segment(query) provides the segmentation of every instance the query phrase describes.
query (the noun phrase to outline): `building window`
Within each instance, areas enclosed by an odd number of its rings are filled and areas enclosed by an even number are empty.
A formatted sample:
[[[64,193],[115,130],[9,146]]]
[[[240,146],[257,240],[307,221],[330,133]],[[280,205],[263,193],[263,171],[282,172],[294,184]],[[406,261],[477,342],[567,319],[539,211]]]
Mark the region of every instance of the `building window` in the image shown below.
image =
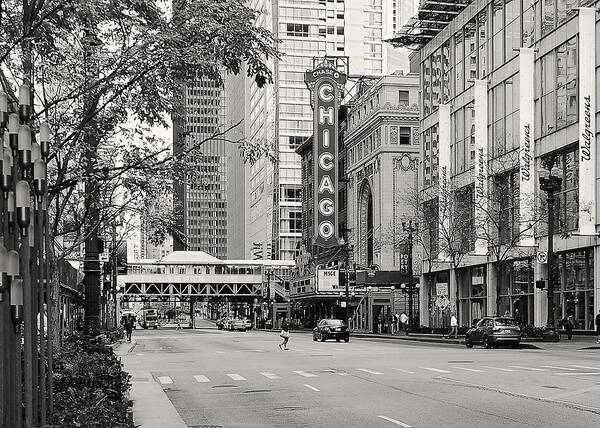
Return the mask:
[[[400,127],[399,143],[402,145],[410,145],[411,143],[411,128],[409,127]]]
[[[496,231],[498,238],[498,244],[516,243],[519,237],[520,232],[519,227],[519,180],[518,171],[514,170],[494,177],[494,190],[493,201],[489,201],[498,207],[498,231]]]
[[[298,24],[288,23],[287,26],[287,34],[288,36],[299,37],[309,37],[309,25],[307,24]]]
[[[409,106],[409,91],[400,90],[399,93],[399,105],[402,106]]]
[[[533,318],[534,314],[533,297],[534,293],[533,289],[534,271],[531,259],[521,259],[502,262],[501,272],[498,277],[499,285],[498,314],[513,316],[522,325],[533,325],[534,320]]]
[[[578,176],[579,172],[579,164],[578,149],[577,149],[557,155],[557,160],[552,173],[561,178],[561,189],[557,192],[555,204],[555,225],[557,225],[559,231],[570,231],[577,230],[578,226],[579,199],[578,188],[579,180]]]
[[[486,266],[476,266],[457,270],[457,278],[459,293],[459,305],[460,325],[465,326],[471,326],[474,319],[482,319],[487,313],[487,293]]]
[[[558,254],[556,262],[557,266],[555,273],[555,293],[554,297],[555,319],[560,320],[572,314],[575,319],[575,329],[595,330],[594,319],[594,275],[593,248],[588,248]]]
[[[281,202],[302,202],[301,192],[301,188],[296,186],[288,185],[281,185]]]
[[[344,27],[342,26],[338,26],[337,29],[337,35],[344,35]]]
[[[288,144],[290,149],[295,149],[301,146],[303,142],[307,140],[310,137],[302,136],[288,136]]]

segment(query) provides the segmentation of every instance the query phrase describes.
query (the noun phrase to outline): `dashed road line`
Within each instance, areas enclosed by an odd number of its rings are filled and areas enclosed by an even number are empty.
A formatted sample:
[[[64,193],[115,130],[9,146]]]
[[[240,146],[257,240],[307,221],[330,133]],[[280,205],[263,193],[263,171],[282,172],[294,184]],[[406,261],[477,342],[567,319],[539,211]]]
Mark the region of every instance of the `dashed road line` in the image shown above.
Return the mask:
[[[320,390],[308,384],[304,384],[304,386],[316,392],[319,392]]]
[[[573,371],[577,371],[577,369],[565,367],[561,367],[555,366],[543,365],[545,366],[541,366],[541,367],[553,369],[562,370]]]
[[[317,375],[303,371],[295,371],[293,372],[304,377],[310,378],[311,377],[317,377]]]
[[[281,379],[281,377],[275,374],[266,372],[260,372],[260,374],[268,378],[269,379]]]
[[[452,372],[451,371],[434,368],[428,367],[422,367],[423,369],[435,372],[447,374]]]
[[[404,423],[397,420],[383,415],[379,415],[378,417],[392,423],[405,428],[412,428],[412,426]]]
[[[483,366],[481,367],[497,370],[507,372],[515,372],[519,370],[503,368],[499,367],[489,366]]]
[[[193,376],[197,382],[202,383],[210,382],[210,379],[204,375],[195,375]]]
[[[463,367],[454,366],[451,368],[456,369],[467,371],[481,373],[485,372],[482,370],[475,369]]]
[[[411,371],[399,368],[392,368],[392,370],[395,370],[403,373],[410,374],[415,374],[416,372]]]
[[[370,369],[358,368],[357,370],[371,374],[376,375],[381,375],[384,373],[380,372],[371,370]]]
[[[600,370],[600,367],[594,367],[578,365],[569,365],[570,367],[574,367],[582,369],[595,370]]]
[[[244,377],[238,374],[234,373],[230,374],[226,374],[226,376],[230,377],[232,380],[241,381],[247,380]]]
[[[561,376],[581,376],[596,375],[600,375],[600,372],[581,372],[573,373],[575,372],[570,372],[568,373],[555,373],[556,375]]]
[[[160,376],[156,378],[158,379],[158,381],[162,384],[173,384],[173,380],[168,376]]]
[[[546,371],[546,369],[537,368],[520,366],[514,365],[512,365],[508,367],[519,369],[533,371]]]

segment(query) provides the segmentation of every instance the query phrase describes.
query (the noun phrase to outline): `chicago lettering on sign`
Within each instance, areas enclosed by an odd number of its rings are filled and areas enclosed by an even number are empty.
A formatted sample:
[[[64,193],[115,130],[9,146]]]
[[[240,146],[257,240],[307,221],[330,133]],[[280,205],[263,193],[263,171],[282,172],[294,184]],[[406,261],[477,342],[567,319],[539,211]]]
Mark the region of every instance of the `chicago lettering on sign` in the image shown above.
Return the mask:
[[[315,227],[314,240],[315,245],[325,248],[339,245],[338,232],[338,112],[344,85],[346,81],[346,75],[338,71],[329,62],[325,61],[314,70],[305,73],[305,81],[311,92],[314,115],[313,136],[313,146],[315,191],[314,198],[315,207],[314,211],[315,215],[314,223]]]

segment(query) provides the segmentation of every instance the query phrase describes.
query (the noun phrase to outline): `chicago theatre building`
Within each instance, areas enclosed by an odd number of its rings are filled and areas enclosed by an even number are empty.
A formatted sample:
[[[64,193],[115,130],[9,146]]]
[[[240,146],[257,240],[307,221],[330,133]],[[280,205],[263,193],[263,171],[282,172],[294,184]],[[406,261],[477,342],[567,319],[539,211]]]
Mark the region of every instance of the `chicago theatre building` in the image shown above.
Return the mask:
[[[421,173],[423,265],[420,300],[421,324],[433,327],[447,326],[451,312],[456,311],[461,326],[470,325],[473,319],[488,315],[518,315],[523,325],[545,327],[548,309],[553,310],[557,323],[568,315],[575,316],[577,330],[594,330],[594,316],[600,309],[600,248],[598,236],[600,213],[596,140],[596,126],[600,47],[597,1],[569,0],[482,0],[441,3],[422,0],[418,13],[394,38],[394,45],[420,47],[411,57],[411,70],[420,72]],[[540,189],[540,178],[551,176],[560,178],[554,208],[553,308],[548,308],[547,281],[550,274],[547,261],[548,224],[547,191]]]

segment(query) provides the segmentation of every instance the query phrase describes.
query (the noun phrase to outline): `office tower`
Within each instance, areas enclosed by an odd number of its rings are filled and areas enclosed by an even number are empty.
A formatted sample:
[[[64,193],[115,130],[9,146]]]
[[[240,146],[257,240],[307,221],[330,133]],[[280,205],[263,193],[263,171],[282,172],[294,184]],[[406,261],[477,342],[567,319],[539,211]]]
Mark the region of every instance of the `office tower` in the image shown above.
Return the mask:
[[[221,139],[213,137],[223,129],[225,109],[223,86],[211,79],[201,78],[185,82],[181,105],[173,119],[173,149],[175,155],[183,155],[186,162],[186,169],[175,171],[174,182],[174,209],[179,218],[179,228],[182,235],[174,238],[174,250],[204,251],[218,258],[227,258],[227,154],[226,143]]]
[[[300,224],[301,214],[301,182],[300,157],[294,150],[313,133],[313,115],[304,78],[305,71],[313,67],[312,57],[345,56],[349,58],[349,74],[355,81],[361,75],[378,76],[389,72],[388,63],[397,53],[383,47],[385,36],[392,35],[391,20],[383,19],[393,0],[312,0],[252,0],[249,6],[264,12],[256,23],[274,32],[280,42],[278,46],[283,55],[281,60],[271,62],[275,83],[260,90],[253,82],[249,82],[246,100],[249,112],[247,137],[254,141],[263,141],[272,145],[279,162],[275,165],[265,158],[248,167],[248,187],[246,241],[250,248],[258,248],[264,258],[295,259],[302,236]],[[247,247],[246,256],[251,257]]]

